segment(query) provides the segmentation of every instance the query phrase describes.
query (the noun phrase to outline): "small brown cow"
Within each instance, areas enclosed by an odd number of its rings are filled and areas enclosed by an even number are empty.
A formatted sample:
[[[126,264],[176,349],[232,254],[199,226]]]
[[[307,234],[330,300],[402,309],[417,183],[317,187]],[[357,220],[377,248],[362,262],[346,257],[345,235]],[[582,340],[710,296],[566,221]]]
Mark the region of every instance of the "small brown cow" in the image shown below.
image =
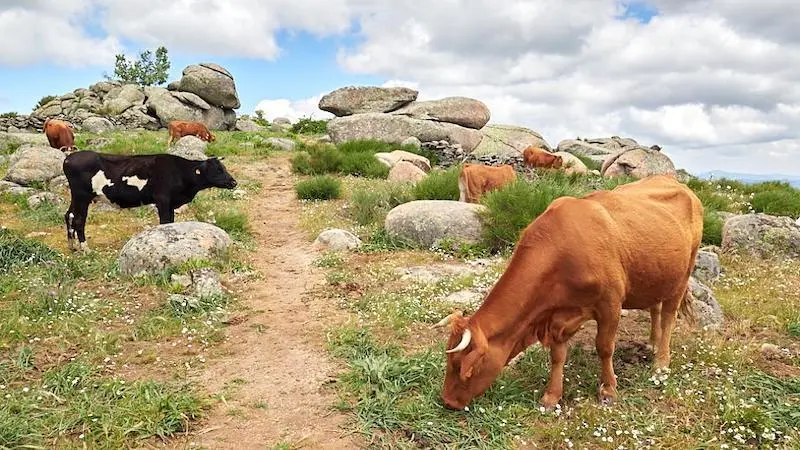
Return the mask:
[[[458,183],[460,195],[459,201],[471,203],[478,203],[482,195],[487,192],[497,189],[505,185],[516,181],[517,175],[512,166],[508,165],[503,165],[495,167],[477,164],[464,164],[460,174]]]
[[[554,169],[561,168],[563,164],[563,160],[561,156],[554,154],[535,146],[529,146],[523,150],[523,157],[525,165],[529,167],[536,168]]]
[[[560,197],[524,230],[505,271],[474,315],[463,317],[457,311],[433,326],[450,325],[446,370],[442,399],[449,408],[462,409],[486,391],[510,360],[537,341],[550,350],[551,367],[550,380],[540,401],[544,407],[553,407],[562,399],[564,368],[567,356],[567,342],[589,319],[597,322],[596,349],[601,363],[598,399],[604,403],[614,402],[617,392],[617,382],[612,363],[617,331],[622,309],[649,310],[651,317],[650,342],[655,348],[654,370],[669,367],[671,334],[679,311],[691,318],[692,308],[688,285],[703,232],[703,207],[697,196],[686,186],[669,176],[653,176],[607,191],[598,191],[582,198]]]
[[[211,133],[205,124],[195,121],[179,121],[175,120],[168,123],[168,131],[169,135],[167,145],[169,146],[172,142],[176,141],[185,136],[192,135],[197,137],[207,142],[213,142],[216,138]]]
[[[56,119],[49,118],[44,122],[43,131],[47,138],[50,146],[66,153],[77,150],[74,143],[73,126],[68,122]]]

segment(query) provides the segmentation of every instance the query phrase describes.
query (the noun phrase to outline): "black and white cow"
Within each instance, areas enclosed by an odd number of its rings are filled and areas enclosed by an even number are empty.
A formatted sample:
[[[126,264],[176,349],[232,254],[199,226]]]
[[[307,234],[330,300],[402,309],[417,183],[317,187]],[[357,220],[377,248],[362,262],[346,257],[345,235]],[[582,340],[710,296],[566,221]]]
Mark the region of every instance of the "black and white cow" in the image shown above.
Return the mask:
[[[68,241],[71,249],[75,250],[74,239],[76,233],[81,250],[88,250],[85,235],[85,228],[89,204],[99,196],[104,196],[113,204],[121,208],[131,208],[149,204],[156,204],[161,225],[174,222],[174,210],[192,201],[199,191],[212,187],[234,189],[238,184],[218,158],[213,157],[203,161],[189,160],[175,155],[165,154],[126,156],[99,153],[91,151],[80,151],[67,156],[63,164],[63,171],[67,178],[71,193],[71,202],[65,217]]]

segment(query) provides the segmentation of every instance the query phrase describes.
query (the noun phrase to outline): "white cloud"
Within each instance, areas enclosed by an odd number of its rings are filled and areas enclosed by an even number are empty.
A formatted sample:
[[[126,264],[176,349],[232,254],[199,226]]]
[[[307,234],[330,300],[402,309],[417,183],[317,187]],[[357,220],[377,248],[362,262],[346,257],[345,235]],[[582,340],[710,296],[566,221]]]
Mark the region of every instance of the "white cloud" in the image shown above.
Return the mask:
[[[316,119],[330,118],[334,116],[327,112],[319,110],[318,105],[323,93],[313,97],[299,100],[281,99],[266,99],[261,101],[255,106],[254,111],[262,111],[266,119],[271,121],[278,117],[284,117],[294,122],[303,117],[310,117]]]
[[[445,0],[182,0],[167,2],[157,0],[0,0],[0,65],[21,65],[44,61],[70,66],[110,61],[120,39],[147,46],[164,44],[174,52],[272,60],[282,55],[274,34],[278,31],[304,31],[321,36],[348,33],[356,23],[358,44],[340,49],[336,58],[343,70],[382,77],[388,86],[408,86],[420,90],[419,100],[455,95],[478,98],[490,107],[493,122],[515,123],[537,129],[553,146],[566,137],[628,135],[648,145],[658,143],[678,164],[693,170],[713,169],[800,172],[800,40],[800,3],[781,0],[742,1],[730,0]],[[272,117],[331,116],[317,109],[318,96],[306,99],[266,99],[256,106]],[[634,19],[622,20],[624,2],[654,5],[660,13],[645,24]],[[84,32],[84,20],[90,20],[112,37],[98,38]]]

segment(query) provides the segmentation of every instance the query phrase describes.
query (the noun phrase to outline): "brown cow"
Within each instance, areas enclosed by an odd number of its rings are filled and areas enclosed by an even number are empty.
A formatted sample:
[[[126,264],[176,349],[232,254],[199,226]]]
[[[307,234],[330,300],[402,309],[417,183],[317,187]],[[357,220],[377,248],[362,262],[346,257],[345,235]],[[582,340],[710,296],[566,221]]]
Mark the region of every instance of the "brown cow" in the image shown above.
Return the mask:
[[[523,157],[525,165],[529,167],[537,168],[556,169],[562,167],[563,163],[562,157],[535,146],[528,146],[523,151]]]
[[[495,167],[477,164],[464,164],[460,174],[458,182],[460,195],[459,201],[473,203],[478,203],[482,195],[487,192],[498,189],[504,185],[516,181],[517,176],[512,166],[508,165],[503,165]]]
[[[47,138],[50,146],[65,152],[77,151],[74,142],[73,126],[68,122],[56,119],[49,118],[45,120],[43,127],[43,131]]]
[[[176,141],[185,136],[192,135],[197,137],[207,142],[213,142],[216,138],[211,133],[205,124],[195,121],[179,121],[175,120],[168,123],[168,131],[169,135],[167,144],[169,146],[172,142]]]
[[[530,345],[537,342],[550,349],[551,367],[550,379],[541,400],[544,407],[554,407],[562,397],[564,366],[567,354],[567,342],[588,319],[597,321],[596,348],[601,364],[598,398],[602,403],[612,403],[616,396],[616,377],[611,363],[622,309],[649,309],[651,317],[650,343],[655,347],[654,369],[668,368],[670,361],[670,338],[679,311],[692,319],[691,301],[687,289],[703,231],[703,208],[698,197],[688,188],[669,176],[653,176],[607,191],[598,191],[583,198],[563,197],[556,200],[525,229],[504,273],[490,291],[482,305],[472,316],[463,317],[456,311],[433,327],[452,324],[448,343],[446,373],[442,397],[448,408],[462,409],[489,387],[508,362]]]

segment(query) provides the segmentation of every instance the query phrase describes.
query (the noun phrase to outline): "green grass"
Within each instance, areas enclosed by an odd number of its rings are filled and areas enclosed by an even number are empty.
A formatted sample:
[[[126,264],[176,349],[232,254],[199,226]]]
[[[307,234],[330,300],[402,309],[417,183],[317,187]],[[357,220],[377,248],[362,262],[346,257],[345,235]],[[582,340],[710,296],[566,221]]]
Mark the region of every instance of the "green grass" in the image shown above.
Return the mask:
[[[418,200],[459,200],[459,195],[458,180],[461,170],[461,166],[457,165],[444,170],[432,170],[426,177],[415,184],[413,189],[414,197]]]
[[[0,229],[0,274],[8,273],[13,268],[25,267],[57,260],[61,257],[58,252],[37,241],[24,238],[12,230],[6,229]]]
[[[488,210],[484,215],[484,241],[487,246],[493,249],[498,250],[511,247],[516,244],[522,231],[526,227],[536,218],[543,213],[553,200],[563,196],[572,196],[579,197],[587,193],[585,187],[574,181],[580,178],[567,176],[560,172],[553,172],[542,176],[539,180],[533,183],[520,179],[486,195],[482,199],[481,203],[487,206]]]
[[[414,200],[413,195],[407,185],[399,183],[373,182],[354,187],[348,203],[348,215],[359,225],[365,226],[375,224],[382,224],[387,213],[393,208],[399,205]]]
[[[373,153],[365,152],[359,152],[355,153],[344,153],[338,172],[344,175],[349,175],[370,178],[387,178],[390,168],[375,158]]]
[[[342,185],[341,181],[334,177],[326,175],[312,177],[307,180],[296,182],[295,187],[298,198],[308,200],[326,200],[337,199],[341,197]]]
[[[574,154],[578,159],[582,161],[589,171],[594,170],[601,170],[602,166],[602,163],[595,160],[586,155],[580,154]]]
[[[703,232],[702,243],[708,245],[721,245],[722,241],[722,230],[724,225],[724,221],[714,209],[704,209],[703,226]]]
[[[430,152],[419,149],[413,146],[400,146],[375,140],[355,140],[342,143],[337,146],[330,144],[304,144],[299,147],[300,151],[292,158],[292,172],[307,175],[317,175],[330,174],[349,175],[373,178],[386,178],[389,172],[389,168],[374,157],[375,153],[402,150],[417,154],[430,154]]]
[[[96,448],[120,448],[138,440],[154,437],[165,438],[188,429],[188,424],[201,416],[206,405],[190,388],[149,381],[127,383],[121,379],[102,376],[88,363],[75,361],[47,371],[39,382],[25,383],[13,381],[2,390],[8,394],[0,405],[0,447],[6,448],[22,446],[48,446],[58,441],[62,444],[85,445]]]
[[[755,193],[751,200],[754,211],[772,215],[787,216],[794,218],[800,217],[800,191],[792,189],[783,189],[778,188],[770,190],[763,190]]]

